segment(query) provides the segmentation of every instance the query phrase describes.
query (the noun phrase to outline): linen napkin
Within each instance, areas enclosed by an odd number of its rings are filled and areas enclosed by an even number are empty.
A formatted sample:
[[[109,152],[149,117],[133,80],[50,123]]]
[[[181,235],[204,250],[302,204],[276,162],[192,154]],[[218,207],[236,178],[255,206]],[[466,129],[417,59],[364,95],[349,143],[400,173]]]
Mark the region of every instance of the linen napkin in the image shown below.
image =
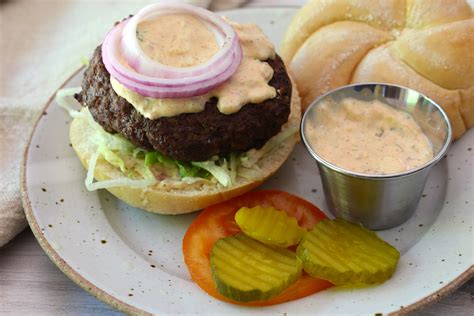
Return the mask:
[[[10,0],[0,2],[0,181],[0,247],[6,244],[27,226],[20,199],[19,178],[21,158],[35,119],[52,94],[81,65],[80,56],[89,56],[93,50],[101,41],[114,22],[150,3],[165,2],[167,1],[136,0],[96,1],[84,0],[80,1],[50,0]],[[218,10],[235,8],[243,4],[246,0],[182,0],[185,2]]]

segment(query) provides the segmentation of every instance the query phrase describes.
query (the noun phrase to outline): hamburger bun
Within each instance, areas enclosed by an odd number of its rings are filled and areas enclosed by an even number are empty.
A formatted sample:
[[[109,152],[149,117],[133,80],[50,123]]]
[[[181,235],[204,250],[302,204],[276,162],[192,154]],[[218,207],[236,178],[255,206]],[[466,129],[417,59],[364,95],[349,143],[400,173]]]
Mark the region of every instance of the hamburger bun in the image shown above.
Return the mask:
[[[263,156],[257,163],[262,171],[261,175],[258,179],[250,180],[238,177],[234,186],[224,187],[217,183],[207,183],[197,186],[183,182],[170,188],[163,186],[158,183],[144,189],[125,186],[114,187],[106,189],[118,198],[131,205],[151,212],[163,214],[180,214],[195,211],[242,194],[256,187],[278,170],[288,157],[299,139],[299,134],[296,132]],[[97,145],[92,141],[94,129],[90,126],[91,122],[82,118],[76,118],[71,122],[70,133],[70,141],[83,166],[87,169],[91,158],[97,149]],[[94,172],[94,179],[101,181],[126,177],[121,171],[104,160],[98,159]],[[299,96],[294,86],[291,101],[291,113],[280,134],[288,128],[298,129],[301,116],[301,109]]]
[[[314,99],[328,91],[343,85],[354,83],[375,82],[391,83],[410,87],[423,93],[439,104],[447,113],[452,125],[454,139],[461,137],[474,123],[474,18],[472,9],[465,0],[444,1],[440,0],[382,1],[361,0],[357,2],[342,0],[310,0],[295,16],[287,29],[282,45],[282,56],[291,74],[299,88],[304,110]]]

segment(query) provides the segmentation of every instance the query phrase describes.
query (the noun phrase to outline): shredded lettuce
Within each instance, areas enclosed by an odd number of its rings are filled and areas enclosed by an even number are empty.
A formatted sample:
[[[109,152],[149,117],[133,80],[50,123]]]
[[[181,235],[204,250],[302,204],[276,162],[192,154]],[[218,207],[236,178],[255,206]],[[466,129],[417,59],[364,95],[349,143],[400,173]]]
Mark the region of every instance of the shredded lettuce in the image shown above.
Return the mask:
[[[248,180],[252,180],[250,181],[261,179],[263,175],[263,171],[256,165],[255,164],[252,168],[248,168],[241,166],[238,171],[238,175]]]
[[[140,160],[138,160],[134,161],[135,164],[133,168],[133,171],[139,175],[141,177],[145,179],[152,179],[156,180],[154,175],[150,169],[150,168],[145,165],[144,161]]]
[[[145,166],[140,164],[138,161],[134,163],[133,170],[127,170],[125,159],[121,156],[133,155],[134,150],[138,149],[121,135],[113,135],[105,132],[93,119],[89,111],[78,111],[81,107],[73,95],[81,91],[81,87],[70,88],[62,89],[57,92],[55,99],[59,106],[66,110],[71,117],[89,120],[90,126],[95,129],[94,138],[94,142],[97,146],[97,150],[91,157],[88,164],[88,170],[85,182],[86,187],[89,191],[120,186],[127,186],[141,188],[145,188],[155,183],[156,180],[151,171]],[[123,172],[128,171],[130,176],[121,178],[94,182],[94,175],[97,162],[101,155],[108,163],[119,168]],[[138,174],[142,179],[134,179],[132,174]]]
[[[158,162],[158,152],[149,152],[145,154],[145,165],[149,166],[153,164]]]
[[[138,147],[136,148],[132,151],[132,156],[135,158],[144,158],[147,152],[144,150]]]
[[[211,175],[215,177],[217,181],[225,187],[231,186],[233,184],[232,179],[230,175],[230,171],[226,168],[221,166],[215,165],[217,164],[213,161],[205,161],[201,162],[192,162],[192,165],[199,167],[208,171]]]
[[[97,152],[104,157],[105,160],[114,166],[119,167],[122,172],[126,172],[125,164],[124,160],[121,157],[106,146],[102,144],[98,148]]]
[[[205,170],[201,168],[188,163],[185,163],[177,161],[177,164],[179,169],[179,173],[182,178],[196,178],[194,177],[203,178],[208,178],[210,174]]]
[[[59,106],[66,110],[72,118],[80,117],[83,116],[81,112],[75,109],[75,107],[79,107],[80,109],[80,104],[74,98],[75,94],[80,92],[81,91],[81,87],[76,87],[72,88],[67,88],[59,90],[56,95],[55,99]]]
[[[141,188],[145,188],[155,183],[157,181],[153,178],[147,178],[136,180],[124,177],[122,178],[100,181],[94,182],[94,175],[97,162],[100,154],[97,150],[91,157],[88,165],[88,169],[85,181],[86,188],[90,191],[120,186],[127,186]]]
[[[206,170],[202,168],[189,163],[171,159],[172,158],[167,157],[156,151],[147,152],[144,157],[146,166],[151,166],[155,164],[159,164],[166,168],[177,169],[178,172],[181,178],[196,178],[194,177],[203,178],[208,178],[209,174]]]
[[[210,160],[190,163],[172,159],[156,151],[146,151],[136,146],[119,134],[112,134],[105,132],[101,126],[96,123],[88,110],[78,111],[80,105],[73,96],[81,91],[80,87],[59,90],[56,96],[57,103],[68,112],[71,117],[87,120],[89,124],[94,130],[92,141],[97,145],[97,150],[91,157],[85,182],[87,189],[91,191],[99,189],[121,186],[128,186],[140,188],[145,188],[157,182],[155,174],[165,176],[165,180],[180,181],[191,184],[201,180],[216,181],[225,187],[233,186],[239,177],[250,180],[260,179],[263,171],[258,167],[257,163],[265,154],[270,152],[289,137],[297,132],[298,127],[287,128],[267,142],[261,150],[251,150],[243,154],[232,153],[227,157],[213,156]],[[123,178],[94,182],[94,174],[97,162],[100,157],[123,172],[127,176]]]
[[[158,163],[164,166],[165,167],[172,168],[176,168],[176,166],[177,162],[174,160],[167,157],[156,151],[150,151],[152,152],[147,152],[145,155],[145,164],[148,166]]]
[[[230,156],[230,175],[232,183],[235,183],[237,178],[237,173],[238,163],[237,154],[235,153],[231,153]]]
[[[246,168],[251,168],[256,165],[257,162],[266,154],[272,151],[283,142],[290,137],[294,135],[298,132],[298,127],[294,125],[293,127],[289,127],[284,130],[272,138],[259,150],[252,149],[243,154],[240,158],[241,165]],[[239,173],[240,176],[240,170]]]

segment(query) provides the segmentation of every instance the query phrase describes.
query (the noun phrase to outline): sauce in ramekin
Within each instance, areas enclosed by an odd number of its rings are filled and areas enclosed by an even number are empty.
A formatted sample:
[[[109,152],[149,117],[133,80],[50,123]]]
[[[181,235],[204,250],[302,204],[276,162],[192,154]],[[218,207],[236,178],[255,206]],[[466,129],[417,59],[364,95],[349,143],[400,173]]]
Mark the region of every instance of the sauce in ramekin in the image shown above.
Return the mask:
[[[433,149],[431,143],[413,117],[408,113],[394,108],[377,100],[368,102],[350,98],[346,98],[339,102],[330,99],[322,101],[315,110],[315,119],[308,122],[305,134],[313,149],[325,160],[341,168],[354,172],[366,174],[379,174],[383,175],[402,172],[416,168],[430,161],[433,157]]]

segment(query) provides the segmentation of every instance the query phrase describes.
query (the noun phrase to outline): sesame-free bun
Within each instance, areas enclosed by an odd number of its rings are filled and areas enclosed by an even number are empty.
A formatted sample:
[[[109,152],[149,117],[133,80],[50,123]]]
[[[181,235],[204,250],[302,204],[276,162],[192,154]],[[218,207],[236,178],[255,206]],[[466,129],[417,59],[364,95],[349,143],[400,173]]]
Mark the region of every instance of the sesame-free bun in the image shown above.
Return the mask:
[[[304,109],[317,97],[332,89],[351,83],[378,82],[397,84],[409,87],[419,91],[437,102],[447,113],[453,128],[453,136],[456,140],[469,128],[474,125],[474,18],[472,9],[465,0],[409,0],[405,1],[395,0],[376,1],[368,0],[355,1],[345,0],[310,0],[294,17],[287,30],[282,43],[281,54],[293,78],[298,86]]]
[[[253,181],[238,177],[235,185],[231,187],[225,187],[216,183],[205,183],[199,186],[187,184],[183,182],[170,188],[159,184],[152,185],[145,189],[125,186],[108,188],[110,192],[118,198],[131,205],[151,212],[163,214],[182,214],[202,209],[206,207],[229,199],[251,190],[259,185],[279,169],[289,156],[299,138],[299,133],[297,132],[264,156],[257,163],[262,171],[262,177]],[[97,149],[97,145],[92,141],[94,128],[90,126],[90,121],[82,118],[76,118],[71,122],[70,133],[70,141],[83,166],[87,169],[90,159]],[[104,160],[98,159],[93,178],[100,181],[126,177],[121,171]],[[298,127],[301,117],[300,99],[294,86],[291,101],[291,111],[288,121],[282,129]]]

